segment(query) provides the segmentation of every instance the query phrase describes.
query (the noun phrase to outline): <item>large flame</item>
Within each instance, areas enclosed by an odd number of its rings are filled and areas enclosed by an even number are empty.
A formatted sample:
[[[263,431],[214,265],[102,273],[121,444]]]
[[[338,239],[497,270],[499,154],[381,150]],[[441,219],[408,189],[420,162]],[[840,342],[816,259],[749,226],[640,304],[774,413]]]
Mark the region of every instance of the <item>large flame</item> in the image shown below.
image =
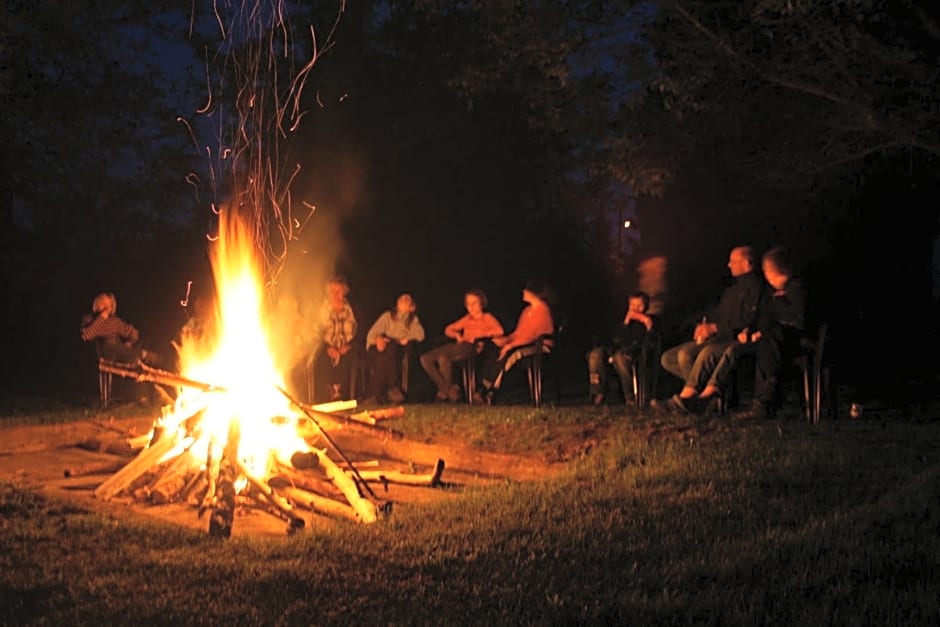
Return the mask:
[[[293,452],[310,448],[297,433],[296,416],[283,392],[284,380],[270,347],[261,265],[256,254],[256,247],[247,226],[235,216],[224,211],[219,216],[219,238],[210,252],[216,290],[205,335],[199,336],[182,336],[179,348],[180,374],[186,378],[210,384],[223,391],[202,392],[183,389],[171,413],[164,418],[165,428],[174,428],[193,414],[193,407],[205,407],[200,422],[201,437],[213,442],[220,452],[228,437],[231,420],[237,420],[240,433],[239,458],[252,473],[264,475],[271,453],[289,459]]]

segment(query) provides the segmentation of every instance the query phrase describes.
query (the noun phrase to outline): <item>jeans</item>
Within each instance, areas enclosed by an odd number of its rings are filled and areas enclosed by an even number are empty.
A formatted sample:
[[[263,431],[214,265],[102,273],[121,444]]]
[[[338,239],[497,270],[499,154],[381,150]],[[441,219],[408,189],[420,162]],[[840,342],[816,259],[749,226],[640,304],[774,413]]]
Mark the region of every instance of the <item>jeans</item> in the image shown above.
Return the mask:
[[[606,389],[606,364],[608,360],[608,349],[601,347],[595,347],[587,355],[589,375],[590,395],[603,394]],[[635,356],[627,351],[619,349],[609,355],[620,380],[622,389],[625,399],[629,398],[633,395],[632,382],[632,364]]]
[[[427,351],[420,356],[420,363],[438,390],[439,394],[447,394],[453,384],[453,362],[463,361],[476,355],[476,350],[474,344],[466,342],[453,342]]]
[[[709,340],[702,344],[691,341],[681,344],[662,353],[661,362],[662,367],[670,373],[683,380],[685,386],[700,392],[710,380],[725,350],[737,343],[733,341],[719,341]]]

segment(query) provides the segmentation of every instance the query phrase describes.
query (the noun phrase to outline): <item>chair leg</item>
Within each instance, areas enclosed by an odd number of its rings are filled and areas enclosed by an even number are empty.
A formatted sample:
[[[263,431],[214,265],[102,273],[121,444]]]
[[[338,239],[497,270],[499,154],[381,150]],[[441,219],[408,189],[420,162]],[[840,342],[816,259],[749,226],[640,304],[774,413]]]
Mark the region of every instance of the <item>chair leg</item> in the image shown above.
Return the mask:
[[[539,366],[536,360],[534,358],[527,367],[527,374],[531,401],[532,401],[535,408],[540,408],[541,398],[540,390],[541,384],[541,374]]]
[[[102,408],[105,409],[109,408],[111,401],[111,395],[113,379],[113,375],[111,373],[105,372],[99,370],[98,379],[99,377],[99,389],[100,403]]]
[[[635,405],[638,410],[642,408],[641,392],[642,386],[641,387],[639,367],[635,361],[631,365],[631,378]]]
[[[805,414],[808,421],[812,422],[813,420],[812,410],[813,404],[813,397],[812,393],[809,366],[808,366],[802,370],[803,378],[804,397],[805,409]]]
[[[464,387],[467,399],[469,405],[473,405],[473,396],[476,389],[476,380],[474,366],[472,359],[464,363],[463,376]]]

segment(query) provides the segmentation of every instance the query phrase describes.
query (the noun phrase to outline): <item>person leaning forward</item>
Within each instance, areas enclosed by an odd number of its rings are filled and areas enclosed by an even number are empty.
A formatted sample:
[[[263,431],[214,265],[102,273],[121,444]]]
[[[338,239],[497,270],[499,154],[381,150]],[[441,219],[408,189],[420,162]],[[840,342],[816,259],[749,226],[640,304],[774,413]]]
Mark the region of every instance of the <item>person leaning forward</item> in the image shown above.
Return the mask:
[[[654,406],[663,407],[674,413],[685,413],[699,409],[699,394],[716,383],[712,379],[717,365],[726,349],[736,342],[737,335],[746,328],[755,328],[759,307],[764,289],[763,283],[755,271],[753,252],[749,246],[737,246],[730,251],[728,267],[735,282],[723,292],[717,305],[694,329],[693,339],[663,352],[661,363],[663,368],[683,381],[682,390],[664,403],[654,402]]]

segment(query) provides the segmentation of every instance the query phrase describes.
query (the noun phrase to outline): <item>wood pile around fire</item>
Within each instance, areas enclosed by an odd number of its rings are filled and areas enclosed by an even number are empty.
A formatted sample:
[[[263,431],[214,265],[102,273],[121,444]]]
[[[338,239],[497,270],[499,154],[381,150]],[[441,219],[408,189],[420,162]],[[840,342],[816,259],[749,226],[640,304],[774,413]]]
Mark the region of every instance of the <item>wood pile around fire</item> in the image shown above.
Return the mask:
[[[331,430],[355,431],[383,438],[401,438],[401,434],[379,423],[404,415],[404,407],[357,411],[356,400],[310,406],[293,399],[284,389],[280,391],[296,411],[286,416],[272,416],[266,428],[290,432],[293,451],[271,448],[249,459],[244,452],[243,426],[235,415],[229,420],[224,438],[208,432],[203,419],[215,396],[226,391],[197,383],[201,390],[184,405],[167,406],[146,436],[116,435],[112,438],[100,438],[99,451],[134,456],[127,462],[66,470],[66,476],[114,472],[94,489],[94,497],[102,500],[127,499],[140,504],[161,505],[184,502],[196,510],[199,519],[208,517],[208,533],[213,536],[230,537],[238,508],[259,508],[286,521],[288,534],[308,528],[309,517],[319,515],[372,524],[391,511],[392,502],[378,497],[370,485],[396,483],[412,486],[441,487],[445,461],[439,459],[432,471],[421,474],[381,468],[378,460],[350,460],[330,435]],[[161,372],[150,369],[146,374],[148,380],[160,382]],[[116,366],[115,373],[135,377],[137,372],[120,373]],[[180,378],[173,375],[172,384],[180,385]],[[166,415],[172,412],[175,420],[167,422]]]

